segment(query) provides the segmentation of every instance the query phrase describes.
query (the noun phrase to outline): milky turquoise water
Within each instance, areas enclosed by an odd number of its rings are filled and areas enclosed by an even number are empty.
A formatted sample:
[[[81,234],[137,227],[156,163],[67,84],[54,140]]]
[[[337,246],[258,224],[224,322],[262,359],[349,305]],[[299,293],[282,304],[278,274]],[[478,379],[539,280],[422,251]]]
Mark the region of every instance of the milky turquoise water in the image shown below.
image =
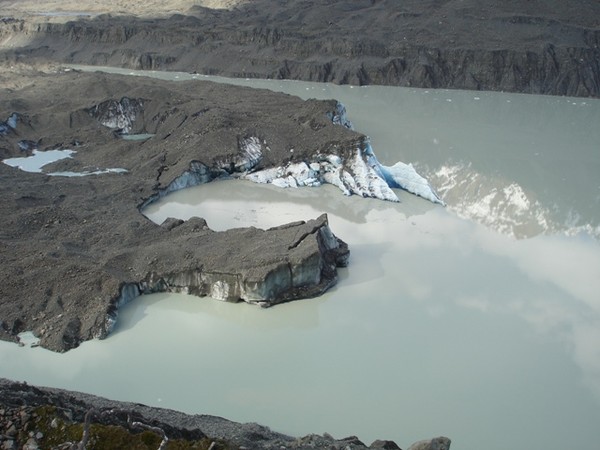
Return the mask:
[[[271,86],[307,96],[334,97],[344,102],[357,129],[370,135],[381,163],[412,162],[441,186],[450,206],[445,209],[401,192],[401,205],[344,196],[333,186],[289,191],[240,181],[216,182],[170,195],[144,212],[159,223],[166,217],[203,216],[214,229],[251,225],[265,227],[328,213],[333,231],[351,245],[350,267],[341,270],[339,285],[320,298],[289,303],[268,309],[168,294],[141,297],[123,309],[115,333],[104,341],[88,342],[64,355],[0,342],[0,376],[192,412],[221,415],[239,421],[256,421],[290,434],[329,433],[340,438],[354,433],[368,444],[376,438],[394,439],[403,449],[421,438],[449,435],[454,449],[559,449],[594,446],[600,439],[600,248],[597,238],[600,168],[598,123],[600,101],[457,91],[430,91],[393,88],[354,88],[295,82],[249,81],[256,86]]]

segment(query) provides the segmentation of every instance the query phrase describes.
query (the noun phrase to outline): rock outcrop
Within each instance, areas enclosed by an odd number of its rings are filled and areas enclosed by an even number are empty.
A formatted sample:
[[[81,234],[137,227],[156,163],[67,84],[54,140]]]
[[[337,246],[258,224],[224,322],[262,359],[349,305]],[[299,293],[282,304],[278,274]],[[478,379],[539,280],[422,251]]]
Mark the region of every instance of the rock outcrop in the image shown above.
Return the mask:
[[[178,189],[289,162],[308,160],[315,151],[337,152],[350,147],[364,136],[332,123],[330,116],[337,108],[336,101],[305,101],[282,94],[203,82],[176,84],[154,80],[96,74],[69,73],[52,77],[35,77],[35,86],[22,91],[5,92],[0,101],[0,117],[7,117],[8,134],[0,136],[0,159],[34,152],[19,145],[24,139],[38,143],[39,151],[69,147],[78,149],[70,157],[43,167],[45,173],[100,173],[94,176],[48,176],[43,173],[28,173],[0,163],[0,182],[3,198],[0,208],[0,299],[0,337],[13,340],[21,331],[33,331],[44,347],[61,352],[77,346],[82,340],[107,336],[115,323],[119,306],[140,294],[163,291],[183,292],[228,301],[246,301],[264,306],[320,294],[337,281],[336,268],[347,263],[348,247],[330,231],[326,216],[269,229],[241,228],[216,233],[201,217],[184,221],[169,219],[161,226],[150,222],[140,212],[149,202]],[[124,140],[117,134],[127,128],[156,135],[150,139],[136,142]],[[118,163],[124,171],[107,173],[104,169]],[[14,117],[23,119],[16,126]]]
[[[88,428],[90,445],[93,441],[98,446],[89,448],[158,448],[161,442],[170,441],[174,447],[184,449],[195,448],[219,450],[226,449],[313,449],[324,448],[336,450],[347,449],[400,449],[393,440],[376,440],[369,447],[354,436],[337,440],[327,433],[320,435],[313,434],[298,438],[275,432],[264,426],[253,423],[236,423],[220,417],[205,415],[190,415],[171,410],[115,401],[83,393],[33,386],[0,378],[0,445],[2,449],[33,448],[75,448],[83,439],[83,432],[86,423],[94,425]],[[447,450],[451,441],[446,438],[437,438],[426,442],[447,442],[447,446],[410,446],[420,450]],[[75,446],[58,446],[69,442]]]
[[[97,8],[90,6],[92,18],[77,16],[66,22],[31,16],[19,9],[8,10],[0,25],[0,57],[9,62],[58,62],[116,66],[150,70],[178,70],[225,76],[307,80],[359,85],[372,84],[438,88],[454,88],[593,97],[600,97],[600,5],[580,0],[556,0],[540,2],[505,2],[470,0],[444,2],[428,1],[407,3],[394,0],[376,0],[315,2],[311,0],[282,1],[252,0],[229,10],[215,10],[198,6],[178,15],[151,17],[99,15]],[[77,3],[76,11],[85,11],[86,1]]]
[[[436,438],[425,440],[420,441],[413,444],[407,450],[450,450],[451,440],[446,437],[436,437]]]

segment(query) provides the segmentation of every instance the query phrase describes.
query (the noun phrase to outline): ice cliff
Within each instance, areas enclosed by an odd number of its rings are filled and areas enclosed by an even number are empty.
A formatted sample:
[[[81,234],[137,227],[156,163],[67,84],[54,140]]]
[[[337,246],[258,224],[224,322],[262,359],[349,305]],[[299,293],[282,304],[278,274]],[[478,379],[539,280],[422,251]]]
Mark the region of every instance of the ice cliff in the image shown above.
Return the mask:
[[[359,141],[353,149],[327,154],[317,153],[308,161],[290,161],[287,165],[257,170],[253,170],[260,160],[261,154],[260,140],[253,136],[240,146],[240,153],[249,155],[245,159],[252,162],[240,177],[258,183],[269,183],[282,188],[315,187],[326,183],[336,186],[346,195],[356,195],[395,202],[399,202],[399,198],[392,189],[400,188],[438,204],[445,205],[427,180],[417,173],[411,164],[398,162],[392,166],[384,166],[377,159],[367,136]],[[326,114],[334,124],[353,129],[353,124],[347,119],[345,106],[338,101],[334,110]]]
[[[233,302],[243,301],[265,307],[292,300],[320,295],[337,282],[337,267],[347,266],[349,252],[347,244],[335,236],[329,227],[327,217],[324,213],[319,218],[305,222],[296,222],[264,230],[254,228],[246,230],[231,230],[227,241],[237,246],[236,257],[223,259],[216,256],[203,266],[184,270],[150,271],[138,281],[123,283],[118,296],[111,300],[103,325],[96,329],[94,337],[105,338],[113,329],[117,319],[119,308],[140,295],[161,292],[178,292],[202,297],[208,296],[218,300]],[[194,218],[187,222],[168,219],[161,225],[176,236],[179,228],[193,227],[211,233],[203,219]]]
[[[143,99],[131,99],[125,96],[119,100],[111,99],[87,109],[88,114],[98,120],[101,124],[118,132],[124,134],[130,133],[136,120],[143,110]]]
[[[444,205],[444,203],[425,178],[419,175],[412,165],[399,162],[392,166],[385,166],[378,161],[367,137],[356,144],[348,156],[333,154],[315,154],[311,160],[304,162],[291,162],[286,165],[243,173],[240,177],[258,183],[270,183],[279,187],[288,187],[319,186],[326,183],[336,186],[346,195],[356,195],[390,201],[399,202],[398,195],[391,189],[400,188],[431,201]]]

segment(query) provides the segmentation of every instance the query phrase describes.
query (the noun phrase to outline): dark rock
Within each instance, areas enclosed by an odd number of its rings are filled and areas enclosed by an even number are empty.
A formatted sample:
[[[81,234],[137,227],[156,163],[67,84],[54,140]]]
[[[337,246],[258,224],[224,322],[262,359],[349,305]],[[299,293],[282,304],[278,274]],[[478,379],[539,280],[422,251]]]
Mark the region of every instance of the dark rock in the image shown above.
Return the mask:
[[[64,330],[62,340],[64,349],[67,350],[74,348],[78,346],[81,340],[81,323],[80,319],[76,317],[70,320],[67,324]]]
[[[212,440],[222,440],[232,448],[265,449],[367,449],[357,437],[353,436],[338,441],[326,433],[322,436],[313,434],[298,438],[274,432],[267,427],[254,423],[239,424],[220,417],[205,415],[189,415],[172,410],[150,407],[137,403],[118,402],[87,394],[50,388],[40,388],[0,378],[0,407],[17,415],[14,405],[20,403],[32,417],[36,408],[51,405],[52,417],[46,417],[47,423],[53,434],[60,430],[59,423],[83,423],[88,413],[92,423],[129,428],[129,419],[162,429],[169,439],[182,439],[190,441],[208,438]],[[8,449],[22,448],[25,443],[43,445],[44,436],[38,431],[32,431],[19,446],[15,439],[6,440],[1,444]],[[374,447],[369,448],[396,448],[398,447]]]
[[[394,441],[386,440],[376,440],[371,444],[369,448],[374,449],[396,450],[401,450],[401,449]]]
[[[357,446],[361,446],[364,447],[365,445],[358,437],[354,436],[350,436],[339,440],[343,443],[347,445]]]
[[[3,48],[5,60],[14,61],[25,55],[31,60],[117,66],[149,70],[171,70],[237,77],[296,79],[358,85],[373,84],[436,88],[452,88],[595,97],[600,96],[600,33],[597,20],[600,15],[600,5],[596,2],[554,0],[542,2],[498,2],[494,0],[462,0],[458,2],[401,2],[390,0],[348,2],[343,0],[323,2],[255,0],[218,13],[202,8],[190,9],[191,17],[147,18],[99,16],[92,20],[77,19],[64,23],[49,23],[34,16],[15,22],[0,22],[0,35],[28,39],[25,48]]]
[[[446,437],[437,437],[432,439],[420,441],[413,444],[407,450],[450,450],[451,440]]]
[[[165,219],[161,225],[161,227],[162,227],[168,230],[171,230],[184,223],[184,221],[180,219],[170,217],[166,219]]]

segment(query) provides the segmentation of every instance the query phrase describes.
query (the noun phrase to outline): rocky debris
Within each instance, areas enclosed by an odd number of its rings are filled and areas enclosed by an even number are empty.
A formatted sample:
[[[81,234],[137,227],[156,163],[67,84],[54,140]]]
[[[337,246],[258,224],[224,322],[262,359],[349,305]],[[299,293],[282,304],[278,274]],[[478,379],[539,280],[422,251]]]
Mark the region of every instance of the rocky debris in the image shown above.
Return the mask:
[[[166,11],[153,17],[101,15],[91,0],[84,0],[72,8],[79,11],[88,7],[96,16],[92,18],[70,17],[68,22],[33,16],[13,5],[12,19],[0,22],[3,57],[10,64],[28,61],[107,65],[149,70],[175,70],[227,76],[306,80],[359,85],[375,84],[433,88],[452,88],[593,97],[600,97],[600,58],[599,3],[580,0],[550,0],[542,2],[481,0],[403,2],[393,0],[327,1],[298,0],[290,1],[255,0],[238,4],[235,8],[217,10],[181,4],[179,10],[187,13],[165,16]]]
[[[312,434],[298,438],[275,432],[264,426],[253,423],[240,424],[218,417],[206,415],[188,415],[176,411],[123,402],[118,402],[87,394],[50,388],[37,387],[0,378],[0,450],[22,449],[73,448],[83,440],[84,431],[88,422],[88,449],[125,447],[129,443],[129,447],[157,449],[165,437],[178,448],[225,449],[329,449],[333,450],[392,449],[400,448],[393,440],[376,440],[369,447],[354,435],[340,440],[326,433],[320,435]],[[417,443],[408,448],[414,450],[448,450],[451,442],[446,438],[436,438],[431,440]],[[118,437],[120,444],[113,444]]]
[[[446,437],[437,437],[432,439],[420,441],[413,444],[407,450],[450,450],[451,440]]]
[[[216,297],[228,301],[244,300],[265,306],[318,295],[337,282],[336,267],[346,264],[349,248],[330,231],[325,217],[266,230],[251,228],[214,232],[202,218],[193,218],[182,223],[171,219],[163,227],[150,222],[140,213],[144,206],[171,191],[244,172],[310,159],[315,152],[342,153],[365,136],[333,124],[327,114],[336,110],[336,101],[303,101],[292,96],[206,82],[172,83],[150,79],[70,72],[61,75],[32,77],[34,84],[23,90],[5,91],[0,100],[0,116],[13,117],[13,105],[19,104],[19,114],[27,118],[28,127],[19,128],[19,137],[10,133],[0,138],[0,155],[19,156],[18,140],[39,142],[41,148],[63,148],[73,142],[80,142],[73,157],[43,166],[44,173],[83,172],[90,167],[102,169],[118,163],[126,172],[84,177],[49,177],[41,173],[27,173],[0,163],[0,181],[4,198],[0,205],[0,253],[3,263],[0,269],[0,338],[14,340],[21,331],[30,331],[40,338],[40,346],[61,352],[77,346],[84,340],[107,336],[115,322],[120,305],[142,293],[169,291]],[[111,99],[144,99],[143,103],[119,100],[119,105],[136,105],[135,129],[156,135],[144,141],[124,141],[96,119],[121,111]],[[92,118],[90,109],[100,113]]]
[[[401,450],[399,446],[393,441],[387,440],[376,440],[371,444],[370,448],[374,449],[395,450]]]

